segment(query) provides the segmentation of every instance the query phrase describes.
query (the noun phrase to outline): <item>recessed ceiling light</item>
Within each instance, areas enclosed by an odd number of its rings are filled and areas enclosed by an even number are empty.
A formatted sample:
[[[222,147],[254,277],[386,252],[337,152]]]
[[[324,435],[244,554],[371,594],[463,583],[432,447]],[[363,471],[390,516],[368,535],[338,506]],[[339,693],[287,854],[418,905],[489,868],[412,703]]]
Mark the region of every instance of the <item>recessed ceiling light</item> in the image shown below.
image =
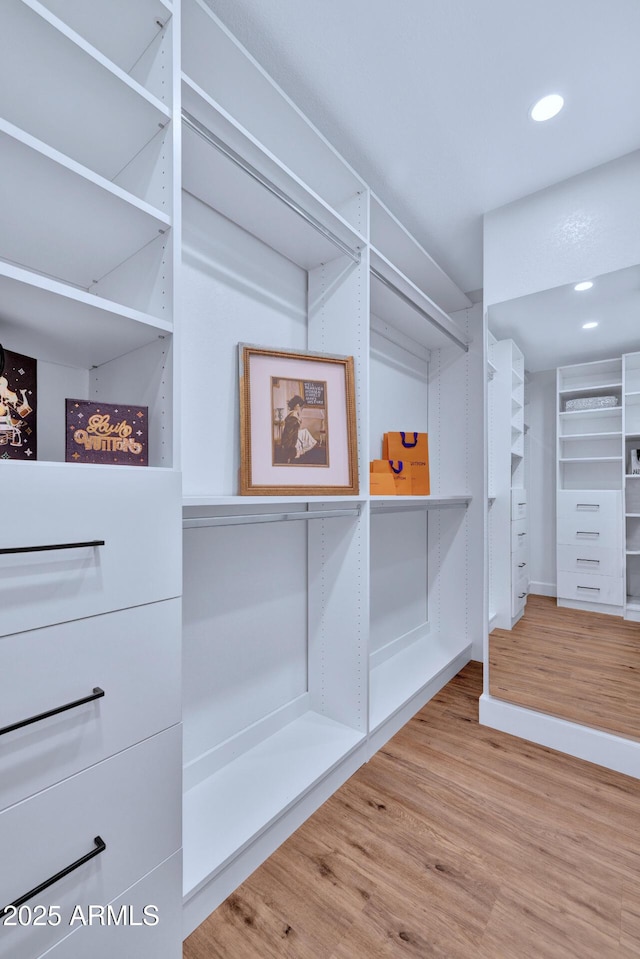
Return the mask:
[[[593,281],[584,281],[580,282],[574,286],[574,290],[579,292],[584,291],[591,289],[593,285]]]
[[[582,327],[584,330],[592,329],[598,326],[598,322],[596,321],[589,321],[591,322],[584,323]]]
[[[558,94],[551,94],[542,98],[535,103],[530,111],[531,118],[536,121],[545,121],[557,115],[564,105],[564,100],[562,96]]]

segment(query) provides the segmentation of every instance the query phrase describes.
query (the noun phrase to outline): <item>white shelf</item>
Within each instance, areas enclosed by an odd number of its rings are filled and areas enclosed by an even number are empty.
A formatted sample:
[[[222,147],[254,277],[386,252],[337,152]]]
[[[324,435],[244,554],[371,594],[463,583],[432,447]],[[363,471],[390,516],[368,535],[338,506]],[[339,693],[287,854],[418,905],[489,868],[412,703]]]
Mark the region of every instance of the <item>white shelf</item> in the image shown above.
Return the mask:
[[[467,337],[449,316],[379,251],[371,247],[370,256],[371,276],[371,312],[376,316],[411,339],[431,350],[456,345],[463,349],[468,349]]]
[[[622,384],[621,380],[607,384],[601,384],[590,386],[564,388],[559,390],[559,395],[562,396],[586,394],[593,395],[598,395],[613,390],[621,390]]]
[[[138,0],[134,3],[129,0],[109,0],[107,16],[100,3],[83,0],[43,0],[43,4],[123,70],[129,74],[143,55],[158,39],[164,24],[171,18],[172,6],[168,0]]]
[[[35,2],[32,6],[22,0],[5,0],[3,7],[3,27],[0,43],[0,116],[111,181],[170,120],[171,114],[168,108],[45,9]]]
[[[560,411],[558,415],[561,417],[574,416],[596,416],[609,415],[622,412],[622,406],[617,406],[615,407],[601,408],[582,410]]]
[[[346,221],[231,118],[207,93],[183,74],[182,107],[206,131],[203,137],[187,122],[183,122],[183,188],[189,193],[304,269],[311,269],[342,255],[340,247],[325,234],[330,234],[357,258],[367,242]],[[237,158],[237,163],[210,142],[210,135]],[[265,181],[287,198],[284,202],[270,189],[264,186]],[[311,221],[320,225],[321,231],[311,226]],[[254,171],[250,175],[240,164]]]
[[[3,156],[3,181],[12,187],[6,191],[0,215],[0,257],[19,266],[29,265],[36,271],[67,282],[86,290],[168,229],[171,220],[168,216],[4,121],[0,121],[0,151]],[[26,218],[24,210],[32,211]]]
[[[364,740],[363,735],[355,730],[310,711],[234,760],[207,779],[185,792],[183,801],[184,893],[187,897],[195,892],[264,831]]]
[[[627,595],[626,604],[627,609],[636,611],[640,611],[640,596]]]
[[[631,556],[636,555],[640,555],[640,550],[626,550],[626,555],[630,555]]]
[[[559,437],[560,440],[585,440],[616,437],[621,437],[622,435],[621,431],[615,431],[613,432],[581,433],[567,434],[561,434]]]
[[[636,474],[625,474],[625,479],[636,479],[636,480],[640,479],[640,475]]]
[[[640,391],[632,391],[630,392],[625,392],[625,397],[640,397]]]
[[[471,306],[471,301],[459,289],[417,241],[406,230],[375,194],[372,194],[370,208],[370,239],[373,247],[384,254],[389,262],[395,264],[402,264],[402,271],[406,278],[418,288],[429,292],[430,299],[441,307],[447,313],[455,312]],[[497,370],[489,360],[488,367],[490,376]]]
[[[387,720],[449,666],[451,662],[467,648],[467,642],[463,640],[455,642],[450,639],[445,641],[441,637],[427,633],[396,654],[373,668],[370,674],[370,729],[373,733]]]
[[[183,497],[183,508],[202,507],[220,508],[225,507],[247,507],[269,505],[295,505],[299,504],[317,506],[323,503],[343,503],[356,505],[365,501],[366,497],[354,496],[275,496],[242,496],[238,495],[222,496],[203,494],[194,494]]]
[[[622,456],[606,457],[599,457],[593,456],[591,457],[571,457],[559,458],[559,463],[602,462],[622,462]]]
[[[626,518],[640,518],[640,513],[627,513],[625,514]]]
[[[55,363],[89,369],[146,345],[161,336],[172,334],[172,323],[120,305],[0,261],[0,301],[3,307],[0,322],[0,339],[12,344],[16,351]]]

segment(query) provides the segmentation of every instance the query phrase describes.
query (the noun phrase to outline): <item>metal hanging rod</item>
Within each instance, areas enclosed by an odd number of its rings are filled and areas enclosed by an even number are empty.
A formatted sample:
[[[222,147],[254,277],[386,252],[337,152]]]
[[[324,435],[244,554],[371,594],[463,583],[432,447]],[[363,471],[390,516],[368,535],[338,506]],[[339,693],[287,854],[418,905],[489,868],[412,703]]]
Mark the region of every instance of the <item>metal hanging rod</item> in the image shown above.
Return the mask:
[[[196,517],[188,517],[183,519],[183,528],[195,528],[253,524],[302,520],[358,517],[361,511],[359,506],[355,508],[316,510],[307,510],[291,512],[245,514],[235,515],[223,515]]]
[[[370,266],[370,273],[374,277],[389,289],[406,304],[425,319],[432,325],[438,328],[440,332],[454,342],[467,353],[469,348],[467,343],[458,337],[448,329],[437,319],[421,307],[374,267]]]
[[[187,111],[182,109],[182,122],[191,129],[210,145],[214,147],[310,225],[315,230],[356,263],[361,261],[361,252],[352,248],[275,184]]]
[[[435,505],[423,504],[408,504],[372,505],[371,509],[372,515],[376,515],[384,513],[407,512],[426,512],[434,510],[467,508],[468,504],[467,500],[462,501]]]

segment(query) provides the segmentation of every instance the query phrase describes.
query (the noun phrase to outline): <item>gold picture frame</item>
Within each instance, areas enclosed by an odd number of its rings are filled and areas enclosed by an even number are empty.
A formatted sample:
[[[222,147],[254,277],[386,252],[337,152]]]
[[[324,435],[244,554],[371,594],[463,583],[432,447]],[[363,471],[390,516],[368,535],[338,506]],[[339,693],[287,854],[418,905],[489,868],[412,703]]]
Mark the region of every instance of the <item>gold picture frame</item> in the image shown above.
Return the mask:
[[[240,495],[282,496],[305,495],[329,496],[359,494],[354,365],[353,357],[307,351],[284,350],[239,343],[240,427]]]

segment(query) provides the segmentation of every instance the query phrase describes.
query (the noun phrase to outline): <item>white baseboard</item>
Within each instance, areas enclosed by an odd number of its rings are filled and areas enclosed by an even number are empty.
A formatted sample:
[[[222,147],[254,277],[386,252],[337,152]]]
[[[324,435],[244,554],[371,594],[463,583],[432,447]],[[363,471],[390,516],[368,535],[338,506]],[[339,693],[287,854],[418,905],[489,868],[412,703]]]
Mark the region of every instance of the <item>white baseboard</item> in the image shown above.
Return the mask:
[[[479,719],[481,724],[624,774],[640,780],[640,742],[618,736],[496,699],[484,693],[479,700]]]
[[[555,597],[557,596],[557,587],[555,583],[539,582],[530,581],[529,592],[532,594]]]

